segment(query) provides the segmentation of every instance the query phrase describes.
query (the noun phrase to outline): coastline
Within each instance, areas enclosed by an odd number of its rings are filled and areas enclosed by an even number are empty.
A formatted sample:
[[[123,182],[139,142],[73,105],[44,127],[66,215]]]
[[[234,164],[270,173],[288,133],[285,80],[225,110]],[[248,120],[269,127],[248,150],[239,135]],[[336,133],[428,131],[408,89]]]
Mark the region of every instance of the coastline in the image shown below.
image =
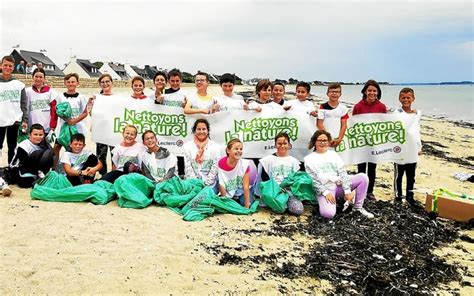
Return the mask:
[[[273,227],[273,223],[283,216],[264,210],[250,216],[216,215],[201,222],[192,223],[184,222],[181,217],[168,209],[154,205],[141,210],[119,208],[115,200],[104,206],[96,206],[89,203],[59,203],[30,200],[29,190],[11,186],[13,190],[12,196],[8,198],[0,197],[0,214],[2,221],[0,244],[2,255],[2,272],[0,291],[4,294],[215,294],[229,293],[256,294],[282,294],[281,286],[286,287],[287,292],[302,293],[309,291],[321,294],[331,286],[327,281],[317,281],[311,278],[290,279],[263,275],[258,268],[235,265],[219,265],[218,259],[208,248],[213,245],[237,246],[241,244],[248,246],[239,255],[272,253],[279,251],[286,251],[293,255],[290,260],[301,260],[296,254],[305,250],[314,242],[312,238],[300,235],[294,238],[261,236],[260,233]],[[417,170],[415,189],[415,199],[423,203],[425,195],[440,187],[447,188],[452,191],[472,194],[474,189],[473,183],[462,182],[452,177],[455,172],[474,172],[474,159],[471,153],[474,146],[474,130],[457,122],[423,116],[421,123],[421,139],[430,150],[421,155]],[[467,269],[463,276],[463,281],[474,283],[474,244],[459,240],[435,252]],[[392,200],[392,180],[393,168],[391,164],[379,165],[375,193],[379,200]],[[452,289],[458,287],[461,295],[474,294],[474,287],[454,283],[439,288],[441,294],[449,294]],[[305,223],[311,214],[311,207],[307,207],[304,215],[300,218],[287,216],[288,223]],[[87,148],[94,151],[95,147],[88,134]],[[463,230],[464,234],[474,238],[474,230]],[[1,166],[6,165],[6,149],[2,155]],[[348,166],[349,171],[356,171],[355,166]]]

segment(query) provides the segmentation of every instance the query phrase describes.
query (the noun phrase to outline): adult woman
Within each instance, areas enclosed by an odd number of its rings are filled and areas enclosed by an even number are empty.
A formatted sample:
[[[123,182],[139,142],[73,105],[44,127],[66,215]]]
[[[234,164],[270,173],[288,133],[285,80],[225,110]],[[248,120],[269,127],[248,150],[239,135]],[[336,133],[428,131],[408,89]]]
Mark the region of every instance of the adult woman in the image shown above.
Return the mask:
[[[177,159],[175,155],[172,154],[165,148],[158,146],[156,135],[153,131],[147,130],[142,135],[143,144],[147,150],[139,155],[139,162],[142,173],[144,175],[153,181],[158,183],[169,179],[175,176],[176,172]]]
[[[218,162],[221,157],[221,147],[214,141],[210,140],[209,135],[210,128],[207,119],[201,118],[196,120],[192,128],[194,138],[183,146],[185,158],[185,178],[198,178],[203,180],[206,186],[211,186],[217,193],[217,177],[218,169],[217,171]]]
[[[237,199],[242,206],[249,208],[252,201],[251,199],[250,186],[250,166],[249,168],[250,160],[242,159],[243,143],[238,139],[233,139],[228,142],[226,149],[226,156],[219,160],[218,165],[219,190],[220,196]]]
[[[110,74],[104,73],[98,78],[99,85],[101,89],[100,94],[95,95],[90,98],[92,103],[98,98],[102,96],[109,97],[113,95],[112,91],[113,87],[113,80]],[[107,156],[107,152],[110,148],[110,154],[112,159],[112,151],[114,148],[114,146],[110,146],[106,144],[100,143],[96,143],[96,154],[99,159],[103,164],[103,168],[99,171],[101,175],[105,175],[107,172],[107,161],[106,163]]]
[[[44,128],[46,133],[55,129],[57,124],[56,105],[56,101],[55,99],[56,95],[50,87],[45,84],[45,77],[46,75],[44,69],[40,68],[36,68],[32,73],[33,82],[32,86],[26,89],[26,93],[28,104],[28,110],[29,126],[36,124],[41,124]]]
[[[259,181],[266,181],[272,178],[280,185],[286,177],[292,173],[300,170],[300,161],[289,155],[289,150],[291,150],[291,144],[289,136],[286,132],[280,132],[275,138],[275,142],[276,152],[261,159],[258,167]],[[290,196],[287,209],[289,213],[296,215],[300,215],[303,213],[304,209],[302,202],[293,196]],[[258,188],[258,183],[255,187]]]
[[[374,80],[368,80],[361,91],[363,97],[354,107],[352,113],[353,115],[373,113],[387,113],[386,106],[382,103],[380,101],[382,93],[381,89],[378,83]],[[371,162],[361,163],[357,165],[358,169],[358,173],[367,173],[369,180],[367,195],[368,199],[375,199],[373,192],[376,176],[376,164]]]
[[[375,216],[363,208],[363,204],[367,193],[367,188],[368,180],[367,175],[360,173],[350,177],[345,170],[343,162],[339,155],[334,151],[328,150],[332,135],[324,130],[318,130],[312,135],[308,148],[314,151],[304,158],[305,167],[306,171],[313,179],[318,197],[319,211],[321,216],[329,219],[333,218],[336,213],[336,199],[343,196],[346,201],[351,201],[355,199],[353,208],[367,218],[372,218]],[[353,191],[353,190],[355,190],[355,197]]]

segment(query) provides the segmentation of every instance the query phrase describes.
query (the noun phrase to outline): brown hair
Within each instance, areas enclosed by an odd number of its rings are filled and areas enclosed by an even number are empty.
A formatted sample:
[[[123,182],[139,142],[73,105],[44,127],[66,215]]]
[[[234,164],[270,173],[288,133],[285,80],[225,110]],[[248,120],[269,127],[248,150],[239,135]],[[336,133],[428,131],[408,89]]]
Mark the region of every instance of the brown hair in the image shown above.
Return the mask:
[[[10,63],[15,63],[15,60],[13,56],[9,55],[5,56],[2,58],[2,63],[5,61],[12,62]]]
[[[337,83],[332,83],[328,85],[327,92],[329,92],[329,90],[334,89],[336,89],[341,88],[342,90],[341,84],[336,82]]]
[[[99,84],[103,78],[108,77],[113,83],[113,79],[111,75],[107,73],[103,73],[105,74],[101,74],[98,79]]]
[[[377,97],[379,101],[381,98],[382,92],[379,84],[377,81],[370,79],[365,84],[361,92],[363,95],[363,97],[364,101],[367,97],[366,92],[369,86],[374,86],[377,90]]]
[[[257,83],[255,91],[256,96],[260,97],[259,96],[259,92],[264,89],[267,89],[269,87],[273,88],[273,85],[271,81],[267,79],[262,79]]]
[[[138,81],[142,82],[143,86],[145,86],[145,80],[140,76],[136,76],[134,77],[133,77],[131,81],[131,85],[133,86],[133,83],[138,80]]]
[[[66,74],[64,78],[64,81],[66,81],[70,79],[71,77],[75,77],[78,82],[79,82],[79,75],[76,73],[68,73],[70,74]]]
[[[229,140],[226,147],[226,154],[228,157],[228,153],[227,150],[230,150],[234,144],[239,143],[243,144],[240,139],[236,138],[232,138],[234,139]]]
[[[309,143],[308,144],[308,149],[312,149],[316,147],[316,141],[320,135],[326,135],[328,139],[329,142],[333,141],[332,140],[331,134],[328,132],[324,130],[317,130],[312,136]]]
[[[45,70],[42,68],[37,68],[32,72],[32,76],[33,78],[35,74],[39,72],[43,74],[44,78],[46,75]]]
[[[414,90],[412,88],[406,87],[402,89],[401,89],[399,93],[399,96],[403,95],[401,94],[404,93],[410,93],[414,96],[412,97],[415,97]]]

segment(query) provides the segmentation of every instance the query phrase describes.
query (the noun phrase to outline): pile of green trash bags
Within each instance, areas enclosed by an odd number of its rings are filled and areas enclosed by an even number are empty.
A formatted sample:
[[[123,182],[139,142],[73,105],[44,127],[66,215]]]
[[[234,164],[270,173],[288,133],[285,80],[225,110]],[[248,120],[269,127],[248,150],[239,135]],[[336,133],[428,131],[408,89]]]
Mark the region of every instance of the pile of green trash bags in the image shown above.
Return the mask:
[[[185,221],[200,221],[212,215],[216,212],[243,215],[253,214],[258,210],[259,201],[254,202],[248,210],[233,199],[218,197],[210,187],[206,187],[202,181],[198,179],[182,180],[176,177],[161,183],[155,184],[145,176],[135,173],[124,175],[118,178],[114,184],[104,181],[97,181],[92,184],[86,184],[73,187],[64,175],[52,171],[36,184],[31,192],[32,199],[48,201],[69,202],[89,201],[95,204],[105,204],[117,197],[119,207],[140,209],[148,206],[154,201],[158,204],[169,208],[182,216]]]
[[[305,172],[298,171],[291,173],[288,177],[284,179],[280,185],[273,179],[259,183],[259,187],[262,201],[273,211],[277,213],[283,213],[287,209],[287,205],[290,193],[302,202],[306,201],[312,204],[316,204],[315,191],[311,176]]]

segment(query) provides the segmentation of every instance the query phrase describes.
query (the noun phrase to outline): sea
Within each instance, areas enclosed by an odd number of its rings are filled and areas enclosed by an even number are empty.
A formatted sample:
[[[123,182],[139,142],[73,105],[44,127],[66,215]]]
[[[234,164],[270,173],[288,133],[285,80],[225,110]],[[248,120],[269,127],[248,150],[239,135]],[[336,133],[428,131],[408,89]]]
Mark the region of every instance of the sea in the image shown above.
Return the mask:
[[[413,104],[413,108],[421,111],[423,115],[457,121],[462,121],[470,123],[474,123],[474,85],[381,85],[382,94],[381,101],[389,108],[395,109],[400,106],[398,98],[399,91],[405,87],[411,87],[415,93],[415,100]],[[361,91],[364,85],[342,85],[341,102],[356,104],[362,97]],[[312,86],[310,94],[326,99],[327,86]],[[287,85],[286,92],[295,92],[295,85]]]

